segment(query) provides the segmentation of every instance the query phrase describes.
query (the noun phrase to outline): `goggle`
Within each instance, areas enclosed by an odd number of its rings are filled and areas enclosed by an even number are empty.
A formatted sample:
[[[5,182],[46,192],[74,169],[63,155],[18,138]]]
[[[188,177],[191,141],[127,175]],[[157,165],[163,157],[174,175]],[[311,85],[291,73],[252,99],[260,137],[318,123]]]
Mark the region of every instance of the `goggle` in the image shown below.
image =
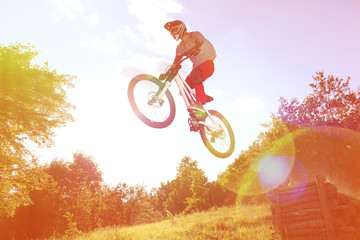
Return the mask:
[[[176,26],[174,27],[170,30],[170,32],[173,36],[174,35],[178,34],[180,30],[180,28]]]

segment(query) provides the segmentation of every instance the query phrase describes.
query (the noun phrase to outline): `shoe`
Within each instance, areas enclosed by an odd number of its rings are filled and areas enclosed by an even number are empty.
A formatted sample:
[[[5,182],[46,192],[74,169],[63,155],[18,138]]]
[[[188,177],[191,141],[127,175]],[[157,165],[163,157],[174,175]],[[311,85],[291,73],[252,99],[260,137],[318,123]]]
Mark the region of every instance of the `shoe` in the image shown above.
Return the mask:
[[[206,95],[206,103],[210,102],[214,100],[215,99],[211,96]]]
[[[205,119],[206,115],[206,112],[202,105],[202,104],[195,102],[195,103],[189,106],[188,109],[189,112],[191,116],[195,117],[196,119],[201,120]]]

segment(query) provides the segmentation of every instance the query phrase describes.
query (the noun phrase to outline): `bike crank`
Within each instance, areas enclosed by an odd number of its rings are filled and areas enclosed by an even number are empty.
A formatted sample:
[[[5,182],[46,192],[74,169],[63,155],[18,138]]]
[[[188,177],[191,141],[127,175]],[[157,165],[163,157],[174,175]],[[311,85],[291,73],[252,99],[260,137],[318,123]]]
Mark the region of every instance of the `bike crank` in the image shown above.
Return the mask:
[[[199,125],[197,120],[191,117],[189,117],[188,122],[188,123],[190,127],[190,131],[199,132]]]

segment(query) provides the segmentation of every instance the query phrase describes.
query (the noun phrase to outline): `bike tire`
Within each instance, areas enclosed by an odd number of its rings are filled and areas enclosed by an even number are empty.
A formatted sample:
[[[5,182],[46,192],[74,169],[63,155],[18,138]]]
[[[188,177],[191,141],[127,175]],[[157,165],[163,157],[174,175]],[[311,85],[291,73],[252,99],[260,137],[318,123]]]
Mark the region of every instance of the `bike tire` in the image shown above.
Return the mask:
[[[201,124],[200,130],[200,134],[203,142],[207,149],[214,155],[219,158],[226,158],[232,155],[234,151],[235,147],[235,139],[233,131],[230,124],[224,116],[218,112],[214,110],[209,110],[209,113],[216,122],[221,125],[224,131],[222,135],[218,137],[214,137],[213,133],[216,132],[212,131],[205,126]],[[212,121],[208,115],[204,121]]]
[[[174,100],[172,95],[168,89],[163,98],[165,105],[157,106],[151,105],[146,102],[146,100],[150,100],[148,96],[153,95],[159,91],[164,85],[164,84],[155,77],[151,75],[147,74],[141,74],[134,77],[130,82],[128,88],[128,97],[131,107],[136,115],[142,122],[151,127],[156,128],[164,128],[170,125],[174,121],[176,109]],[[145,93],[141,96],[142,100],[137,100],[135,95],[138,89]],[[140,105],[145,105],[141,108]],[[161,119],[158,119],[160,115]],[[149,90],[147,89],[149,86]]]

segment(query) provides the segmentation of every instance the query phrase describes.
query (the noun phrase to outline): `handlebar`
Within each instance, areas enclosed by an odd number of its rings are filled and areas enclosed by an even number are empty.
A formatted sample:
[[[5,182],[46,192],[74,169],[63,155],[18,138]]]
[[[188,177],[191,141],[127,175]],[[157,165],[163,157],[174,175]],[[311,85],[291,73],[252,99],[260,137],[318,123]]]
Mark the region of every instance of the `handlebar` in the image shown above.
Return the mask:
[[[160,74],[159,79],[162,80],[166,79],[166,81],[172,81],[175,76],[176,76],[178,72],[181,68],[181,63],[190,58],[200,53],[200,49],[199,49],[196,47],[194,47],[184,54],[182,59],[176,63],[175,63],[169,67],[171,68],[167,70],[166,73],[162,74]]]
[[[199,50],[198,46],[196,46],[194,47],[182,55],[186,57],[184,58],[178,63],[176,64],[180,64],[187,59],[188,59],[197,55],[200,53],[200,48]]]
[[[170,69],[167,70],[166,73],[160,75],[158,79],[162,80],[166,79],[166,81],[172,81],[175,76],[176,76],[178,72],[181,68],[181,63],[188,59],[197,55],[200,53],[200,48],[199,50],[200,45],[195,45],[195,46],[185,53],[183,55],[180,61],[177,62],[172,65],[171,65]]]

